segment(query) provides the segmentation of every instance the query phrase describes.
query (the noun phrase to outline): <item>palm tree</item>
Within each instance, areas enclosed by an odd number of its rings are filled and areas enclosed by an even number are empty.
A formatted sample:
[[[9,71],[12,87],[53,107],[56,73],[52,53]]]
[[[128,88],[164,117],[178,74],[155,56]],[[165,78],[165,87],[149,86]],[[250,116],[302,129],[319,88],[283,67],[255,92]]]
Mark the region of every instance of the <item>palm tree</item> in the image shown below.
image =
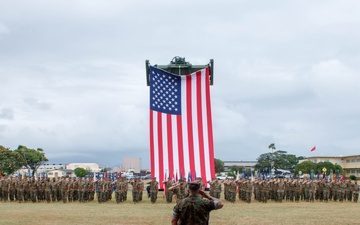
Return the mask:
[[[270,143],[272,144],[269,144],[268,148],[272,150],[272,153],[276,148],[274,143]]]
[[[273,153],[276,148],[274,143],[270,143],[272,144],[269,144],[268,148],[272,150],[271,156],[270,169],[271,177],[273,173],[273,171],[272,167],[274,166],[274,162],[273,160],[274,156],[273,158]]]

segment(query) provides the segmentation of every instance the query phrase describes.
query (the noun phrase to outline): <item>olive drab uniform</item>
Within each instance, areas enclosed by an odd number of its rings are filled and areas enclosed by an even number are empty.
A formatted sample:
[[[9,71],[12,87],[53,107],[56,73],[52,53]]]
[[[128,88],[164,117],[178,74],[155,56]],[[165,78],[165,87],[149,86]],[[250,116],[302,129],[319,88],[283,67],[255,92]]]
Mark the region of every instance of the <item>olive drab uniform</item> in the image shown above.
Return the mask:
[[[44,181],[45,191],[45,197],[44,197],[48,204],[51,200],[51,183],[50,178],[48,178]]]
[[[173,185],[173,183],[170,179],[167,181],[162,182],[165,184],[166,200],[167,203],[171,203],[173,198],[173,191],[168,189]]]
[[[355,182],[353,188],[353,199],[356,204],[358,201],[360,187],[359,186],[357,183],[358,182]]]
[[[213,193],[215,198],[220,199],[221,192],[222,188],[222,184],[216,179],[213,184],[214,185],[214,189]]]
[[[63,178],[63,179],[64,180],[60,181],[59,185],[60,183],[61,196],[61,200],[62,198],[63,203],[67,203],[68,196],[69,190],[69,182],[65,179],[67,178]]]
[[[150,198],[152,203],[155,203],[157,198],[158,190],[158,183],[155,179],[154,177],[152,180],[153,181],[151,181],[146,184],[150,184]]]
[[[281,203],[284,197],[285,185],[283,181],[284,180],[280,180],[280,181],[276,183],[277,189],[277,201]]]
[[[134,204],[139,202],[139,193],[138,186],[138,182],[136,179],[130,182],[130,183],[132,186],[132,196]]]
[[[250,180],[249,179],[246,183],[246,201],[247,203],[251,203],[252,196],[253,186]],[[235,197],[236,199],[236,196]]]
[[[121,179],[119,178],[115,183],[115,199],[117,204],[121,202],[122,202],[121,193]]]
[[[187,184],[185,180],[179,180],[179,183],[175,184],[176,186],[177,187],[173,189],[173,191],[176,197],[176,202],[178,202],[186,197],[187,193]]]
[[[8,178],[6,178],[2,181],[1,185],[2,184],[1,188],[2,190],[2,198],[4,202],[7,202],[9,197],[9,192],[10,180],[9,182]]]
[[[330,183],[328,183],[327,181],[323,183],[323,197],[325,202],[328,202],[329,198],[330,190],[331,185],[330,187]]]
[[[37,200],[37,181],[36,183],[35,179],[31,179],[33,180],[30,183],[30,197],[32,202],[35,203]]]
[[[209,213],[210,211],[215,209],[215,205],[213,200],[205,199],[201,198],[201,196],[190,196],[178,202],[173,211],[178,215],[179,215],[179,219],[178,224],[188,224],[187,221],[189,221],[194,222],[191,224],[206,224],[202,221],[209,221]]]

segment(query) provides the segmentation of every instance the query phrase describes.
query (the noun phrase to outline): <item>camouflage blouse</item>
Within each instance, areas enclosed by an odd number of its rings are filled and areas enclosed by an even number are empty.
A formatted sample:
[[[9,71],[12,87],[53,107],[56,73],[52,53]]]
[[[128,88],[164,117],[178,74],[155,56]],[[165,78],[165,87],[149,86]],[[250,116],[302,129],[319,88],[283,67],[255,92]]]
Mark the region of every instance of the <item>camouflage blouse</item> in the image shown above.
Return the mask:
[[[178,224],[187,224],[185,225],[192,224],[198,224],[200,225],[205,224],[203,225],[208,224],[210,211],[215,209],[215,204],[213,200],[206,199],[199,196],[190,196],[178,202],[174,208],[173,217],[178,218]]]

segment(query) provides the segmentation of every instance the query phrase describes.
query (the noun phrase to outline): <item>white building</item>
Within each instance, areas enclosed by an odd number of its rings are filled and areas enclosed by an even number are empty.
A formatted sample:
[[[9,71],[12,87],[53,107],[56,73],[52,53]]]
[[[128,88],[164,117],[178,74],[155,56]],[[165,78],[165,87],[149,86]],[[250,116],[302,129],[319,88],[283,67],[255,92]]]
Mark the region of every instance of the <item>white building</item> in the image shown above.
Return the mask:
[[[56,178],[60,177],[58,178],[67,177],[76,177],[76,176],[73,170],[65,169],[54,169],[56,170],[51,170],[47,171],[47,177],[50,178]]]
[[[71,163],[66,166],[66,169],[75,170],[77,168],[82,168],[91,172],[100,172],[100,168],[98,164],[94,163]]]

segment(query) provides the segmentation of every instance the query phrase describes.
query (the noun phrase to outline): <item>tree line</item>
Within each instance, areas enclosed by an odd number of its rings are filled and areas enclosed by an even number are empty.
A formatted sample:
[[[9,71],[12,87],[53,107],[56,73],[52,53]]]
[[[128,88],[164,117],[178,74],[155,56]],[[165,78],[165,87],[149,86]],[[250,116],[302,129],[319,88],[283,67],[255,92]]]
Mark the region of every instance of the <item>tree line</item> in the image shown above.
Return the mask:
[[[272,170],[275,171],[278,169],[288,170],[295,174],[299,174],[299,170],[303,174],[310,174],[311,172],[315,174],[322,173],[323,168],[327,168],[326,169],[328,175],[331,171],[335,174],[339,174],[343,173],[343,169],[340,165],[329,162],[322,162],[316,163],[309,161],[304,161],[299,164],[299,161],[306,158],[302,156],[297,156],[293,154],[288,154],[287,151],[281,150],[276,150],[276,147],[274,143],[270,143],[268,148],[271,152],[266,153],[262,154],[257,158],[257,162],[253,168],[259,173],[263,173],[270,174]],[[238,166],[230,166],[228,175],[232,176],[236,173],[240,173],[244,172],[244,167]],[[219,159],[215,159],[215,169],[216,173],[224,172],[224,162]],[[250,171],[245,171],[247,173]]]
[[[20,169],[24,167],[32,171],[32,175],[34,175],[39,167],[44,164],[44,162],[48,161],[42,148],[33,149],[19,144],[18,149],[12,150],[1,145],[0,146],[0,170],[1,174],[6,176],[12,174]]]

